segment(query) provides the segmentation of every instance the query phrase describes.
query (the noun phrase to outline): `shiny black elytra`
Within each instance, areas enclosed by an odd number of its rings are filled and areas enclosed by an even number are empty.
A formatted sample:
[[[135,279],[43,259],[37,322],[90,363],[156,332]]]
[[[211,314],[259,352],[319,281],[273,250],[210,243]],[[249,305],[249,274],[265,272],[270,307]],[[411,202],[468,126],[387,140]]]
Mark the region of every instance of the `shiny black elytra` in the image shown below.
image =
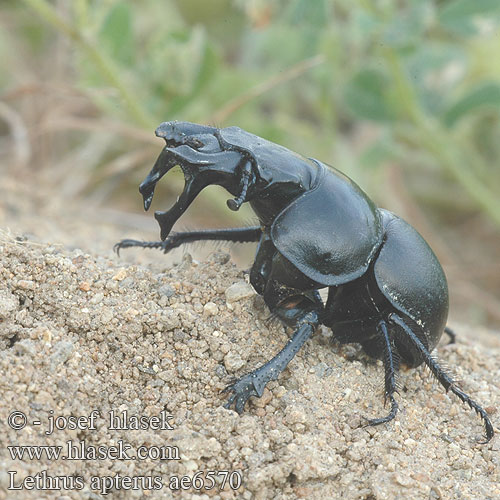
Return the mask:
[[[389,211],[377,208],[362,190],[347,176],[315,159],[307,159],[285,148],[236,127],[220,129],[187,122],[164,122],[157,128],[156,135],[165,139],[166,144],[150,173],[140,186],[146,211],[150,207],[157,182],[174,166],[180,166],[185,176],[184,190],[172,209],[154,214],[161,228],[161,242],[145,242],[125,239],[116,245],[116,250],[131,247],[159,248],[167,252],[185,243],[201,240],[220,240],[236,242],[258,242],[257,253],[250,274],[250,282],[265,301],[272,313],[294,328],[295,332],[284,348],[272,359],[257,369],[237,380],[225,389],[231,394],[225,406],[241,413],[250,396],[261,396],[267,383],[278,377],[320,323],[329,326],[340,343],[359,343],[368,354],[383,361],[385,372],[385,398],[391,402],[391,410],[386,416],[368,421],[373,426],[393,420],[399,407],[395,399],[397,375],[400,360],[412,367],[425,363],[444,388],[451,391],[478,413],[484,422],[487,442],[494,436],[493,427],[485,410],[461,390],[430,354],[445,331],[453,341],[454,335],[446,326],[448,310],[448,287],[442,267],[430,247],[413,227]],[[223,186],[234,198],[227,201],[230,210],[238,210],[244,202],[249,202],[261,225],[253,227],[171,233],[172,227],[204,187],[213,184]],[[329,289],[326,304],[321,300],[318,290],[325,287]]]

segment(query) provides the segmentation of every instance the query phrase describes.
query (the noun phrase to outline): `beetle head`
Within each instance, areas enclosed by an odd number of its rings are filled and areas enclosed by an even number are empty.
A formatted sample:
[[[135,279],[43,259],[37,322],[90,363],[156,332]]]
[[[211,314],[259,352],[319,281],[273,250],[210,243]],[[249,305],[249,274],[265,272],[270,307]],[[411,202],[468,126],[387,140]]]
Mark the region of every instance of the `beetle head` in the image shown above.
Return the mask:
[[[156,135],[165,139],[166,145],[160,154],[148,176],[141,184],[139,189],[143,197],[145,211],[149,209],[152,201],[156,184],[169,170],[178,165],[182,169],[185,179],[185,185],[183,191],[169,211],[155,211],[155,217],[161,226],[161,240],[167,237],[175,223],[181,216],[204,187],[214,184],[220,185],[239,198],[230,201],[239,203],[238,208],[244,200],[241,196],[241,178],[247,179],[243,190],[246,196],[249,176],[247,162],[239,151],[231,150],[225,150],[218,138],[216,128],[185,122],[164,122],[157,128]]]

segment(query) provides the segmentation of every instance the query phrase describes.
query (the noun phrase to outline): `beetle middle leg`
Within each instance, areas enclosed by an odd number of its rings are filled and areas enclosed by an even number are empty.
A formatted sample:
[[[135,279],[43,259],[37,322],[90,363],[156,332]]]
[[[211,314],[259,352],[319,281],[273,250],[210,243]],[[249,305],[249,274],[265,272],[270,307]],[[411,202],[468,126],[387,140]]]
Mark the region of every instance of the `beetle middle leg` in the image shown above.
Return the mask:
[[[216,241],[227,241],[244,243],[245,242],[258,242],[262,233],[260,226],[252,226],[245,228],[238,228],[216,229],[202,230],[182,232],[173,232],[163,241],[142,241],[131,239],[125,239],[114,245],[114,249],[118,254],[121,249],[135,247],[160,249],[166,253],[186,243],[191,243],[197,241],[205,241],[209,240]]]
[[[396,392],[396,375],[398,368],[398,357],[394,356],[393,347],[388,331],[386,322],[382,319],[377,326],[377,330],[381,339],[383,340],[383,360],[385,375],[385,386],[384,403],[388,398],[391,403],[391,411],[384,417],[368,420],[368,425],[377,425],[388,422],[395,418],[398,409],[398,405],[394,397],[394,393]]]

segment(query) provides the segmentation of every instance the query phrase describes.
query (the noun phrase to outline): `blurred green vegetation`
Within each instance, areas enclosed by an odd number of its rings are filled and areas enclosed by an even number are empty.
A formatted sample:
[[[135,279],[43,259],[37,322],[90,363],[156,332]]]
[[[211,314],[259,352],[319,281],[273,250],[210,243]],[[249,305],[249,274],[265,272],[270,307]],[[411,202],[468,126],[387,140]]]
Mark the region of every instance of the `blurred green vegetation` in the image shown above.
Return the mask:
[[[33,141],[29,144],[42,164],[49,164],[67,196],[84,193],[99,202],[128,190],[146,173],[161,146],[152,135],[159,122],[176,119],[224,126],[237,125],[307,156],[313,156],[339,168],[358,182],[380,205],[402,212],[428,237],[442,259],[459,274],[471,256],[458,257],[448,238],[457,245],[472,223],[483,228],[474,237],[497,245],[500,222],[500,4],[499,0],[179,0],[81,0],[65,1],[33,0],[3,1],[0,37],[0,99],[19,114]],[[491,310],[496,306],[496,284],[485,285]],[[75,170],[67,181],[67,169],[56,166],[71,164]],[[480,281],[491,277],[491,270],[478,272]],[[182,179],[173,182],[173,193],[178,194]],[[499,247],[492,247],[494,265]],[[218,208],[226,213],[223,197]],[[140,205],[134,194],[131,205]],[[460,226],[463,233],[451,233]]]

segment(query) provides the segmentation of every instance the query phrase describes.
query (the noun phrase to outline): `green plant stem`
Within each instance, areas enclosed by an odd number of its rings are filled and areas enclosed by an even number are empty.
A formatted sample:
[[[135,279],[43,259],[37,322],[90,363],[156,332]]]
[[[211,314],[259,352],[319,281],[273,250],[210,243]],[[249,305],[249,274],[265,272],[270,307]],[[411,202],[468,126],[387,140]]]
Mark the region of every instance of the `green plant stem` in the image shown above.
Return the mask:
[[[472,163],[467,160],[469,156],[455,143],[452,150],[442,147],[443,144],[453,144],[452,138],[438,126],[433,125],[422,129],[420,135],[421,139],[420,144],[423,144],[440,162],[459,182],[467,191],[471,197],[499,226],[500,224],[500,203],[498,200],[498,195],[495,196],[487,186],[478,179],[474,172],[474,168],[469,168]]]
[[[54,7],[45,0],[22,0],[32,9],[46,22],[73,40],[80,49],[83,50],[92,61],[103,77],[110,85],[117,89],[132,118],[140,125],[149,129],[155,126],[155,120],[140,106],[130,90],[125,86],[117,68],[111,59],[107,58],[103,53],[99,51],[91,41],[78,29],[70,24],[59,15]]]
[[[409,120],[416,130],[416,146],[425,148],[435,157],[442,167],[456,179],[478,206],[486,212],[496,223],[500,226],[500,203],[497,196],[476,176],[475,172],[480,171],[481,166],[477,164],[477,158],[471,158],[464,149],[438,122],[427,117],[419,107],[417,97],[402,68],[398,58],[393,49],[385,49],[383,53],[391,73],[394,90],[401,107],[401,117]]]

